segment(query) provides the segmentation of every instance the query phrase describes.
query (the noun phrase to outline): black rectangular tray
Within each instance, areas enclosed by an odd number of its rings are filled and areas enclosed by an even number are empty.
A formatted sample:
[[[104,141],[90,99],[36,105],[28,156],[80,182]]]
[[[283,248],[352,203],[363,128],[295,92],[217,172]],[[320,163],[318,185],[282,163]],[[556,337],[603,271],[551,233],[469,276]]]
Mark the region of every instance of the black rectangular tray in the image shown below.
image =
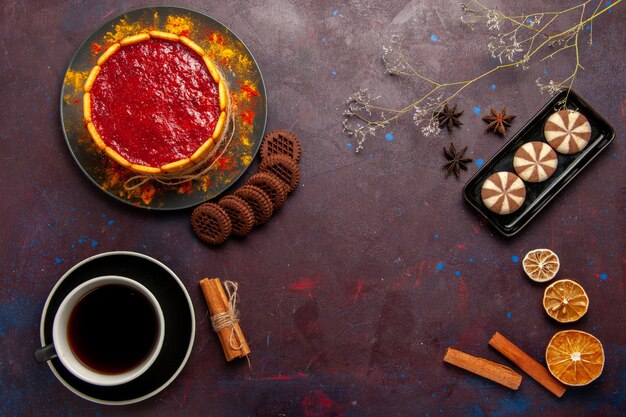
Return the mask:
[[[563,91],[556,95],[534,116],[488,161],[473,176],[466,184],[463,189],[463,195],[466,201],[482,214],[499,232],[506,236],[512,236],[517,233],[535,216],[594,158],[615,138],[615,132],[605,119],[600,116],[595,110],[578,95],[571,90],[567,99],[567,108],[581,112],[588,120],[591,126],[591,137],[587,146],[579,153],[568,155],[557,153],[558,159],[558,166],[553,175],[545,181],[537,183],[531,183],[525,182],[526,190],[526,198],[519,210],[507,215],[499,215],[488,210],[481,200],[481,189],[484,182],[491,174],[501,171],[515,172],[513,168],[513,157],[518,148],[529,141],[539,141],[546,142],[543,132],[544,123],[551,114],[558,110],[559,104],[567,95],[567,91]]]

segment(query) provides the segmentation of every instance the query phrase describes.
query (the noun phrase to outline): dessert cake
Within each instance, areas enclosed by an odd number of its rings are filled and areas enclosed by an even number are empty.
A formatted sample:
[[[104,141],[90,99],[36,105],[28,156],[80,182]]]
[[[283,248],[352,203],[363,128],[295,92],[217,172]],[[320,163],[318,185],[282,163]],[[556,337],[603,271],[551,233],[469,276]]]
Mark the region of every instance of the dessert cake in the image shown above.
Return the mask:
[[[127,37],[113,44],[101,55],[89,74],[84,86],[83,112],[88,131],[95,144],[117,163],[138,173],[152,175],[182,171],[204,162],[222,135],[229,111],[227,86],[214,64],[201,47],[187,37],[159,31],[152,31]]]

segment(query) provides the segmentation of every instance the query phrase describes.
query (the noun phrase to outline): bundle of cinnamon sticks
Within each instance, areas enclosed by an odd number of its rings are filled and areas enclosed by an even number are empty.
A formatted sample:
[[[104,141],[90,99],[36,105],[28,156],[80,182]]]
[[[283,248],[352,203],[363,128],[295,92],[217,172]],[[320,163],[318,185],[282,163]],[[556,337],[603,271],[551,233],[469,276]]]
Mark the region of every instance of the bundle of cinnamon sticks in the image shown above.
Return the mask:
[[[209,308],[210,313],[214,330],[218,333],[219,339],[227,361],[246,356],[251,352],[239,324],[239,315],[236,308],[237,296],[237,284],[229,281],[225,281],[226,289],[219,278],[205,278],[199,282],[206,302]]]

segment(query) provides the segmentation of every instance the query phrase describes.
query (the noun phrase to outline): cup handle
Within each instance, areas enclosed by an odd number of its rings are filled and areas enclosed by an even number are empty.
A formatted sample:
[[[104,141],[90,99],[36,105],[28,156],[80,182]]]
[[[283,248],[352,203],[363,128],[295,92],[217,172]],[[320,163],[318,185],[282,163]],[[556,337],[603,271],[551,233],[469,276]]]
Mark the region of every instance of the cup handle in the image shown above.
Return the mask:
[[[49,344],[40,348],[35,351],[34,356],[35,360],[39,363],[43,363],[58,357],[53,344]]]

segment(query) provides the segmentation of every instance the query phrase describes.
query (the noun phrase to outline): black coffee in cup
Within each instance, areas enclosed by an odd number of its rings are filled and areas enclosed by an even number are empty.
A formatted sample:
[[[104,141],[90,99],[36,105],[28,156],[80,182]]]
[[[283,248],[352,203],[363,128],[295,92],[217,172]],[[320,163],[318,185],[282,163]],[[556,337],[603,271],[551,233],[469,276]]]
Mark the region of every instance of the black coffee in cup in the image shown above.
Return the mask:
[[[158,330],[158,318],[153,306],[146,297],[135,289],[121,284],[109,284],[91,290],[78,301],[70,313],[67,330],[69,345],[77,359],[85,366],[96,372],[109,375],[127,372],[143,362],[150,353],[157,340]]]

